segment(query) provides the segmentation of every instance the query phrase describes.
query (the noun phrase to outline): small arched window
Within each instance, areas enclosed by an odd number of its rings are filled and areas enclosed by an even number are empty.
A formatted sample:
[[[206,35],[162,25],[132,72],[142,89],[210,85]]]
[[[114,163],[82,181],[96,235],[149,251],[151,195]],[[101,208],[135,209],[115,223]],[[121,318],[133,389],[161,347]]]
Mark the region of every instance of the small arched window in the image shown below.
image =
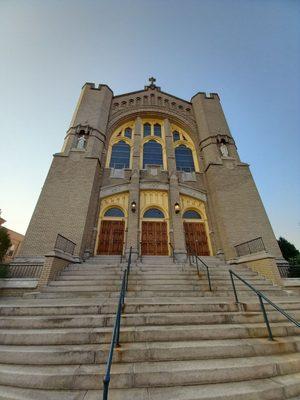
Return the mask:
[[[149,123],[145,123],[143,127],[143,135],[144,137],[152,135],[151,134],[151,125]]]
[[[114,207],[111,208],[110,208],[105,212],[104,216],[107,217],[124,217],[124,214],[122,210],[118,208]]]
[[[163,166],[163,161],[162,148],[161,144],[154,140],[150,140],[144,144],[143,149],[143,168],[145,168],[147,164],[148,165],[156,165]]]
[[[152,209],[149,209],[145,212],[143,217],[146,218],[164,218],[164,215],[162,211],[158,209],[154,208],[150,208]]]
[[[129,168],[130,162],[130,146],[124,141],[120,141],[115,144],[112,147],[111,157],[110,162],[110,168],[121,169],[125,168]]]
[[[161,125],[159,124],[155,124],[154,127],[154,135],[158,137],[161,137]]]
[[[184,145],[181,145],[175,148],[175,154],[176,164],[177,170],[185,171],[188,172],[195,171],[193,156],[191,149],[190,149]]]
[[[129,128],[126,128],[124,132],[124,136],[130,139],[132,138],[132,129],[128,127]]]
[[[181,139],[180,138],[179,132],[175,131],[173,133],[173,141],[175,142]]]
[[[189,211],[185,211],[183,215],[183,218],[188,219],[201,219],[201,215],[196,211],[192,210],[187,210]]]

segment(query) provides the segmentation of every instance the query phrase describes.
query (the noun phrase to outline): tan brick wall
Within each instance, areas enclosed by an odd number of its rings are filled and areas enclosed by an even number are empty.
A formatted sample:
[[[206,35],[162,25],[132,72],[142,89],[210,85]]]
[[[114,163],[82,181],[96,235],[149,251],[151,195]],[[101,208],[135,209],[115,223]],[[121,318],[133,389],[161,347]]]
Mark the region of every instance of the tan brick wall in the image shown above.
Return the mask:
[[[257,190],[251,174],[247,166],[237,166],[231,169],[221,166],[212,165],[206,172],[209,192],[212,203],[212,208],[218,228],[221,243],[227,259],[236,257],[234,246],[241,243],[258,237],[262,237],[267,251],[271,253],[274,257],[280,257],[281,253],[267,215]]]
[[[261,236],[269,253],[275,257],[281,257],[281,253],[271,226],[250,171],[248,165],[240,162],[238,154],[217,95],[207,98],[202,92],[192,98],[194,113],[197,123],[200,140],[200,147],[205,169],[205,179],[207,187],[213,234],[215,245],[222,248],[227,259],[236,257],[234,246],[241,243]],[[217,142],[221,137],[226,139],[230,158],[221,157],[219,146]]]
[[[45,261],[41,275],[39,279],[38,285],[38,289],[48,284],[51,280],[55,280],[63,269],[70,263],[70,261],[56,257],[48,256],[45,259]]]
[[[0,297],[19,297],[23,296],[23,294],[32,292],[35,290],[31,288],[17,288],[15,289],[1,289],[0,292]]]
[[[86,245],[85,240],[87,237],[86,230],[93,226],[93,210],[97,205],[97,193],[99,193],[99,185],[100,167],[97,159],[84,158],[84,153],[71,153],[70,157],[55,156],[28,228],[19,256],[43,256],[53,249],[57,234],[59,233],[76,243],[76,254],[82,254],[83,250]]]
[[[275,284],[279,284],[280,285],[282,284],[282,280],[279,273],[276,263],[274,259],[266,258],[265,259],[255,260],[246,262],[245,265],[246,265],[251,269],[256,272],[260,275],[270,280]]]

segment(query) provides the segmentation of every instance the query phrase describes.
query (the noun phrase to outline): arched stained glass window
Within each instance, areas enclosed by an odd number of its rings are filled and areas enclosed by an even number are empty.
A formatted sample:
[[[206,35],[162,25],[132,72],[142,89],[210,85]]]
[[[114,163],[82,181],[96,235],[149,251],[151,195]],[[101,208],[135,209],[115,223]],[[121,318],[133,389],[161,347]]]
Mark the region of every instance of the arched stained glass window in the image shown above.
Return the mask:
[[[185,171],[188,172],[195,171],[193,156],[191,149],[183,145],[181,145],[175,148],[175,154],[176,164],[177,170]]]
[[[154,127],[154,135],[158,137],[161,137],[161,125],[159,124],[155,124]]]
[[[163,161],[162,148],[161,144],[154,140],[150,140],[144,144],[143,149],[143,168],[145,168],[147,164],[148,165],[163,165]]]
[[[124,141],[120,141],[115,144],[112,147],[111,157],[110,162],[110,168],[121,169],[125,168],[129,168],[130,162],[130,146]]]
[[[145,212],[143,217],[146,218],[164,218],[164,215],[162,211],[158,209],[154,208],[150,208],[152,209],[149,209]]]
[[[175,131],[173,133],[173,141],[175,142],[181,139],[180,138],[179,132]]]
[[[151,125],[149,123],[145,123],[143,127],[143,135],[144,137],[152,135],[151,134]]]
[[[124,217],[124,214],[122,210],[118,208],[114,207],[111,208],[110,208],[105,212],[104,216],[107,217]]]
[[[189,210],[185,212],[184,211],[183,218],[188,219],[201,219],[201,215],[196,211],[193,210]]]
[[[132,138],[132,129],[128,127],[129,128],[126,128],[124,132],[124,136],[130,139]]]

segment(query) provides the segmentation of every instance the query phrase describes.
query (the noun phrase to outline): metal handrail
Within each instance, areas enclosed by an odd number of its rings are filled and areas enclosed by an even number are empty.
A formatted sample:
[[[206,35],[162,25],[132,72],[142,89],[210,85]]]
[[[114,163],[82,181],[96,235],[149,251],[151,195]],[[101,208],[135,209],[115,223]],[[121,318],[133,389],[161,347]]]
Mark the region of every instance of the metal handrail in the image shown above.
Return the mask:
[[[122,264],[124,255],[126,255],[124,253],[126,252],[125,245],[125,240],[123,243],[122,253],[121,251],[120,259],[120,263]]]
[[[142,241],[139,242],[140,246],[140,254],[139,255],[140,261],[142,264]]]
[[[75,246],[76,248],[76,243],[71,240],[60,234],[57,234],[56,241],[55,240],[54,250],[59,250],[65,253],[72,255],[74,254]]]
[[[209,286],[209,290],[212,291],[212,288],[210,274],[209,267],[196,253],[192,253],[188,252],[188,256],[190,265],[192,265],[191,258],[191,257],[194,258],[195,256],[197,271],[198,275],[200,274],[199,271],[199,265],[198,260],[201,262],[200,267],[205,268]]]
[[[238,257],[244,256],[244,255],[257,253],[262,251],[266,251],[265,245],[261,236],[248,241],[240,243],[239,244],[234,246]]]
[[[171,247],[173,262],[175,263],[175,253],[173,245],[172,246],[171,242],[169,242],[169,246]]]
[[[120,346],[120,338],[121,316],[122,312],[124,309],[125,298],[128,287],[128,279],[130,272],[131,265],[131,261],[132,247],[130,249],[127,266],[124,271],[123,274],[120,292],[118,304],[114,326],[111,343],[106,365],[106,370],[103,381],[103,400],[108,400],[108,393],[111,376],[110,375],[111,367],[113,356],[114,348]]]
[[[260,291],[255,288],[249,283],[233,271],[229,270],[231,280],[234,292],[236,303],[240,303],[238,299],[236,287],[234,281],[234,276],[237,278],[247,286],[253,291],[255,292],[259,299],[260,304],[264,319],[268,332],[269,340],[274,340],[272,332],[265,307],[263,300],[264,300],[284,316],[291,322],[297,326],[298,328],[300,327],[300,323],[297,321],[289,314],[284,310],[282,309],[268,298],[267,296]]]

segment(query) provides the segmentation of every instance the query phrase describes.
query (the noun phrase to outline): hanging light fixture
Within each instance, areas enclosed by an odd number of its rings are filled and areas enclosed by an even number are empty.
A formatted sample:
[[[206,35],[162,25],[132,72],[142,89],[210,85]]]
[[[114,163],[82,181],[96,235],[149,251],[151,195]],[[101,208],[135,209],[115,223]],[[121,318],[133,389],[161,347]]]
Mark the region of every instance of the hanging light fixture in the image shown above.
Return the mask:
[[[180,211],[180,207],[179,203],[176,202],[174,205],[175,212],[177,215]]]
[[[134,201],[132,201],[131,206],[131,211],[134,212],[136,211],[136,202]]]

